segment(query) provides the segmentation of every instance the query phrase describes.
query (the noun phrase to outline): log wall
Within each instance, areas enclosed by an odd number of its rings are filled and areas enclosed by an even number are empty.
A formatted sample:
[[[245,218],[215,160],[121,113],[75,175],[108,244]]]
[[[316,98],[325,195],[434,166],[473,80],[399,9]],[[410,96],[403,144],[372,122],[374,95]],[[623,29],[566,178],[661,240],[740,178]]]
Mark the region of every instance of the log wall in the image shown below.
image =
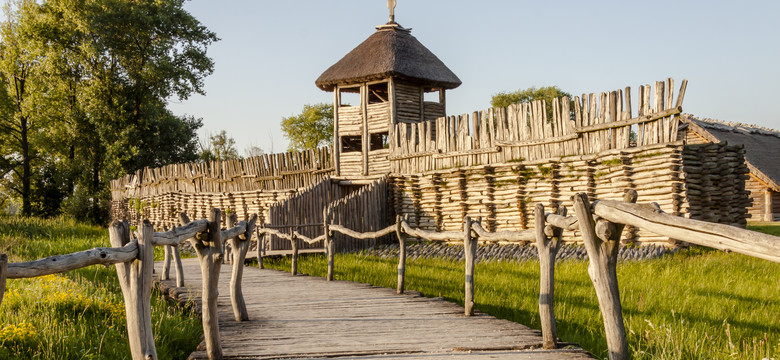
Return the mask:
[[[333,182],[328,177],[318,183],[300,190],[295,195],[277,202],[269,206],[266,221],[260,223],[264,226],[285,233],[291,233],[295,231],[310,238],[319,237],[323,232],[323,209],[332,202],[343,197],[348,193],[348,189]],[[270,235],[270,240],[266,242],[267,250],[292,250],[292,244],[287,240]],[[323,248],[323,243],[308,244],[301,240],[297,240],[298,249]]]
[[[422,96],[421,87],[397,81],[395,83],[395,94],[396,108],[397,122],[414,123],[419,122],[422,118],[421,109],[422,111]]]
[[[392,174],[393,187],[392,202],[396,213],[409,217],[409,225],[431,231],[460,231],[464,216],[482,220],[483,226],[489,231],[511,230],[518,231],[534,226],[534,204],[540,203],[551,209],[561,205],[572,208],[572,194],[585,191],[591,199],[621,200],[625,189],[636,189],[641,202],[656,202],[664,212],[688,217],[744,226],[744,207],[747,201],[747,194],[739,181],[747,172],[746,166],[736,164],[742,157],[742,148],[717,144],[698,145],[687,148],[680,142],[617,150],[608,150],[595,155],[566,157],[541,161],[520,161],[509,163],[430,171],[418,174]],[[626,235],[627,241],[666,243],[670,239],[650,233],[629,228]],[[705,184],[718,184],[719,188],[706,196],[699,191]],[[581,237],[579,233],[568,233],[565,241],[578,241]],[[683,179],[690,179],[691,187],[684,185]]]
[[[358,232],[374,232],[385,228],[395,222],[395,215],[389,201],[390,184],[387,178],[382,178],[360,188],[347,196],[330,204],[331,224],[341,225]],[[334,233],[334,246],[336,252],[356,251],[380,244],[396,243],[395,234],[371,240],[357,240],[338,233]]]

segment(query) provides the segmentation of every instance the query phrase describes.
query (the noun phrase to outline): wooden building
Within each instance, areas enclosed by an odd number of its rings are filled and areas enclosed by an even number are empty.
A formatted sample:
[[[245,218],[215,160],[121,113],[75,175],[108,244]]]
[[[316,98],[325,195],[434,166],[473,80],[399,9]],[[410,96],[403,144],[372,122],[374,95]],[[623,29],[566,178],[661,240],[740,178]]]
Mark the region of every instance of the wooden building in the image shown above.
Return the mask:
[[[446,116],[445,90],[456,88],[461,84],[459,78],[411,34],[411,29],[404,28],[395,22],[391,9],[390,22],[376,27],[376,32],[324,72],[315,82],[320,89],[334,92],[334,145],[333,156],[336,176],[358,176],[386,174],[390,172],[389,153],[391,130],[396,123],[416,123]]]
[[[745,183],[745,189],[750,192],[751,205],[748,209],[748,216],[750,221],[780,221],[780,131],[739,123],[729,123],[707,119],[703,120],[687,115],[683,120],[680,134],[684,136],[687,143],[691,144],[713,142],[725,142],[731,145],[744,145],[745,151],[745,158],[749,171],[749,177]]]

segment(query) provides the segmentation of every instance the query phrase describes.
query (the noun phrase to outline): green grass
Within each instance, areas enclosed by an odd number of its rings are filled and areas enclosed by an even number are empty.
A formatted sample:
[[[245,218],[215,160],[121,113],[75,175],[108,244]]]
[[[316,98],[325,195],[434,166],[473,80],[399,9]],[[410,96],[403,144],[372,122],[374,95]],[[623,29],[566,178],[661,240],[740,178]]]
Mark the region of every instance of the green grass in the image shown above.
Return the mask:
[[[8,279],[6,294],[0,307],[0,359],[130,359],[123,299],[114,267],[93,266],[63,274],[27,279]],[[41,220],[32,218],[0,217],[0,252],[8,253],[11,262],[27,261],[57,254],[63,254],[92,248],[109,246],[107,229],[80,224],[68,219]],[[182,310],[167,301],[157,291],[152,294],[152,319],[156,348],[160,359],[185,359],[195,348],[200,341],[202,330],[199,319],[189,311]]]
[[[777,358],[780,354],[780,288],[778,284],[779,264],[735,254],[693,249],[651,261],[621,263],[617,268],[624,317],[632,359],[750,359]],[[489,262],[477,264],[475,274],[475,301],[477,309],[500,318],[509,319],[539,329],[538,303],[539,271],[538,261],[521,263]],[[558,335],[564,342],[576,342],[599,358],[607,358],[602,320],[594,290],[588,277],[586,262],[564,261],[556,265],[556,280],[555,307]],[[421,292],[427,296],[440,296],[463,305],[463,262],[434,259],[408,260],[406,287]],[[335,260],[335,278],[394,288],[396,284],[396,260],[364,256],[357,254],[338,254]],[[299,263],[299,271],[316,276],[324,276],[326,268],[325,257],[318,255],[303,257]],[[289,270],[289,258],[267,260],[268,267]]]

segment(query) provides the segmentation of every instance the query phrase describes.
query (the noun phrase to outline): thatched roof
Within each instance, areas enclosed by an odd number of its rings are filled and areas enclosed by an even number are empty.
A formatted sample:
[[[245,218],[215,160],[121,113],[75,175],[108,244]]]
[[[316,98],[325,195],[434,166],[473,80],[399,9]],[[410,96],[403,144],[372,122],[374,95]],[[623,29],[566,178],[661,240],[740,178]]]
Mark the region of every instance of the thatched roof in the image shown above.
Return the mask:
[[[378,27],[377,31],[322,74],[315,83],[321,90],[332,91],[336,85],[346,84],[385,79],[391,76],[414,82],[431,87],[441,87],[445,89],[452,89],[458,87],[461,83],[460,79],[437,57],[410,34],[410,29],[405,29],[395,24],[388,23],[388,25]]]
[[[687,116],[682,119],[692,130],[709,141],[716,142],[725,141],[729,144],[740,144],[745,146],[745,158],[751,173],[758,178],[769,185],[774,191],[780,191],[780,131],[739,123],[729,123],[708,119],[700,119]]]

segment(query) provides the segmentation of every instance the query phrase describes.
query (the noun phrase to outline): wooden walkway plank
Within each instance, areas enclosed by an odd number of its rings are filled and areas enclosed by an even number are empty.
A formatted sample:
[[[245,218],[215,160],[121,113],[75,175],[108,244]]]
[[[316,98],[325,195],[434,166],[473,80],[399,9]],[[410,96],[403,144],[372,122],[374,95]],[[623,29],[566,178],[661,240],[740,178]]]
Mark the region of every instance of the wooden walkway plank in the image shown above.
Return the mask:
[[[333,359],[440,359],[591,359],[589,355],[580,348],[549,350],[541,350],[542,339],[540,331],[509,321],[479,313],[471,317],[464,316],[462,307],[438,298],[425,298],[415,294],[398,295],[391,289],[344,281],[326,282],[322,277],[294,276],[277,270],[245,268],[243,288],[250,321],[236,322],[233,317],[229,296],[230,267],[223,265],[220,277],[218,307],[222,345],[225,359]],[[196,259],[184,259],[183,263],[186,276],[185,288],[176,288],[173,280],[160,281],[162,289],[180,301],[192,299],[199,308],[200,272]],[[207,359],[205,351],[194,351],[190,359]],[[157,274],[162,267],[162,263],[157,263]]]

